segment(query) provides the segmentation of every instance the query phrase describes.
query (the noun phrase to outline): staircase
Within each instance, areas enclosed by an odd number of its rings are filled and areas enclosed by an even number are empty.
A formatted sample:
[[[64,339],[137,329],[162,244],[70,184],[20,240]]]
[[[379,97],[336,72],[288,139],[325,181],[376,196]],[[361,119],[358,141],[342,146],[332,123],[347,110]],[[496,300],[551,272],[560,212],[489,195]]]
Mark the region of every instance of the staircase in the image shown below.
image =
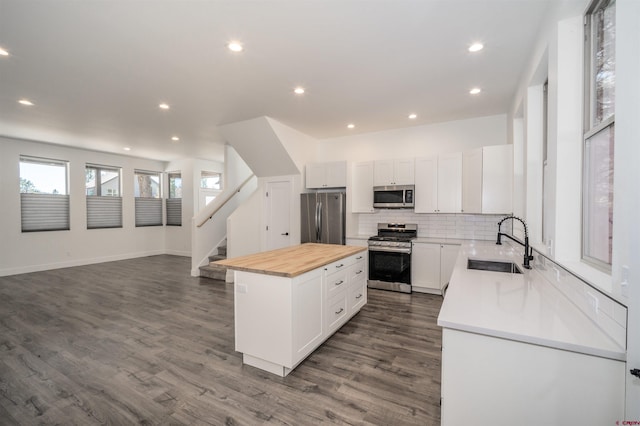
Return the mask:
[[[199,268],[201,277],[217,280],[226,281],[226,272],[227,268],[223,266],[212,263],[216,261],[226,259],[227,250],[226,241],[223,244],[217,247],[217,254],[215,255],[209,256],[209,264]]]

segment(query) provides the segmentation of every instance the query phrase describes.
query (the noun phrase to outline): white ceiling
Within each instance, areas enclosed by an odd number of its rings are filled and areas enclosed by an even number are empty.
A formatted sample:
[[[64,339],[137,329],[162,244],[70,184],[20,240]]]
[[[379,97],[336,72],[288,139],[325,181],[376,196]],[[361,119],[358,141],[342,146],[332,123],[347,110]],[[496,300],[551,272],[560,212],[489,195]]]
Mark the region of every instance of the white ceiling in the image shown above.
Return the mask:
[[[0,0],[0,46],[11,53],[0,57],[0,134],[125,154],[122,147],[132,147],[128,154],[168,161],[185,156],[222,160],[222,141],[216,126],[266,115],[314,137],[323,138],[504,113],[509,106],[546,9],[554,0],[205,0],[95,0],[91,1],[49,0]],[[246,50],[236,55],[225,46],[231,40],[241,40]],[[484,43],[485,49],[473,55],[466,50],[475,40]],[[17,103],[19,98],[31,99],[36,106],[26,107]],[[467,93],[475,85],[484,91],[476,97]],[[307,89],[302,97],[292,93],[297,85]],[[168,102],[172,109],[162,112],[157,104]],[[177,144],[169,139],[175,134],[182,139]],[[413,112],[419,115],[415,121],[406,119]],[[347,123],[355,123],[355,129],[346,129]]]

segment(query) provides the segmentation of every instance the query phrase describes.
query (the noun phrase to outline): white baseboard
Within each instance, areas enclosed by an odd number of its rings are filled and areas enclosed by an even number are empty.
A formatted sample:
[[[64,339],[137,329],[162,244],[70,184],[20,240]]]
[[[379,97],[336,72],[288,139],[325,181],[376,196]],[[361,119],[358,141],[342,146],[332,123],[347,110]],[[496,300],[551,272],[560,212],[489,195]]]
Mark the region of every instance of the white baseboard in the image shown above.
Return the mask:
[[[137,258],[156,255],[169,254],[173,253],[166,253],[165,250],[153,250],[149,251],[123,254],[93,258],[78,259],[67,261],[24,266],[13,268],[0,269],[0,276],[6,276],[34,272],[86,265],[100,263]]]

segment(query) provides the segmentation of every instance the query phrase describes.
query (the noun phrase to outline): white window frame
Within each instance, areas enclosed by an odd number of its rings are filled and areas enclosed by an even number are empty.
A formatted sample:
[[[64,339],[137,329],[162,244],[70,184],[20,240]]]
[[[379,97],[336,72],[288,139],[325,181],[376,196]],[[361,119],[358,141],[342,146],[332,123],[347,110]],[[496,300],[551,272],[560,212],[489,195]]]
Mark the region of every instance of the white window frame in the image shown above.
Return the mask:
[[[595,54],[595,40],[593,22],[593,18],[595,14],[610,5],[615,5],[615,0],[594,0],[587,11],[584,22],[585,26],[585,55],[584,116],[583,152],[582,203],[582,233],[581,256],[582,260],[590,265],[607,273],[611,273],[613,214],[613,179],[614,167],[612,150],[615,149],[615,98],[611,114],[605,117],[596,118],[596,101],[597,95],[596,91]],[[593,238],[590,232],[592,218],[589,216],[594,198],[589,189],[596,178],[595,171],[590,169],[589,145],[596,137],[608,133],[613,136],[609,166],[607,170],[610,177],[610,183],[608,200],[603,202],[609,205],[608,222],[608,259],[597,258],[592,255],[594,252],[590,244]],[[615,94],[615,63],[614,61],[613,80],[613,90]],[[614,42],[615,40],[615,26],[614,28]]]
[[[21,232],[62,231],[70,230],[70,200],[68,188],[69,188],[69,161],[20,155],[19,162],[20,167],[24,163],[29,163],[42,165],[46,165],[64,168],[64,193],[57,192],[24,191],[20,185],[21,207]],[[20,171],[20,179],[23,178],[22,171]]]
[[[162,172],[139,170],[134,170],[134,188],[135,210],[135,226],[138,227],[159,226],[163,226],[163,216],[162,212],[163,208],[162,197]],[[135,194],[135,190],[137,183],[138,175],[157,176],[158,187],[156,196],[147,196],[145,197]]]
[[[123,228],[122,207],[122,198],[120,195],[122,192],[122,171],[120,167],[99,165],[87,163],[85,166],[85,185],[86,203],[87,229],[119,228]],[[102,194],[103,187],[102,176],[102,171],[117,172],[117,183],[116,188],[107,188],[107,194]],[[95,170],[95,195],[87,195],[87,170]]]
[[[168,178],[168,189],[167,191],[168,195],[166,199],[166,226],[182,226],[182,197],[183,181],[180,171],[167,172]],[[177,197],[175,193],[172,193],[171,186],[172,181],[176,176],[181,180],[180,190],[180,197]]]

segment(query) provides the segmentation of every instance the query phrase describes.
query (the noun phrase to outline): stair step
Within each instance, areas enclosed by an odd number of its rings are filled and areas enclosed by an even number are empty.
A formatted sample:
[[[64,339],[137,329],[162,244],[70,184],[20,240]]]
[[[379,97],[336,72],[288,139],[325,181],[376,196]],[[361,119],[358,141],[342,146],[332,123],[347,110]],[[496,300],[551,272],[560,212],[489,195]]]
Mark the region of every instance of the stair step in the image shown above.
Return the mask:
[[[223,260],[227,258],[226,255],[222,255],[218,254],[217,255],[213,255],[209,256],[209,260],[210,262],[214,262],[219,260]]]
[[[200,273],[200,277],[210,278],[216,280],[226,281],[226,268],[218,265],[206,265],[199,268]]]
[[[227,246],[225,245],[223,246],[218,246],[217,249],[218,255],[225,256],[226,259],[227,250]]]

